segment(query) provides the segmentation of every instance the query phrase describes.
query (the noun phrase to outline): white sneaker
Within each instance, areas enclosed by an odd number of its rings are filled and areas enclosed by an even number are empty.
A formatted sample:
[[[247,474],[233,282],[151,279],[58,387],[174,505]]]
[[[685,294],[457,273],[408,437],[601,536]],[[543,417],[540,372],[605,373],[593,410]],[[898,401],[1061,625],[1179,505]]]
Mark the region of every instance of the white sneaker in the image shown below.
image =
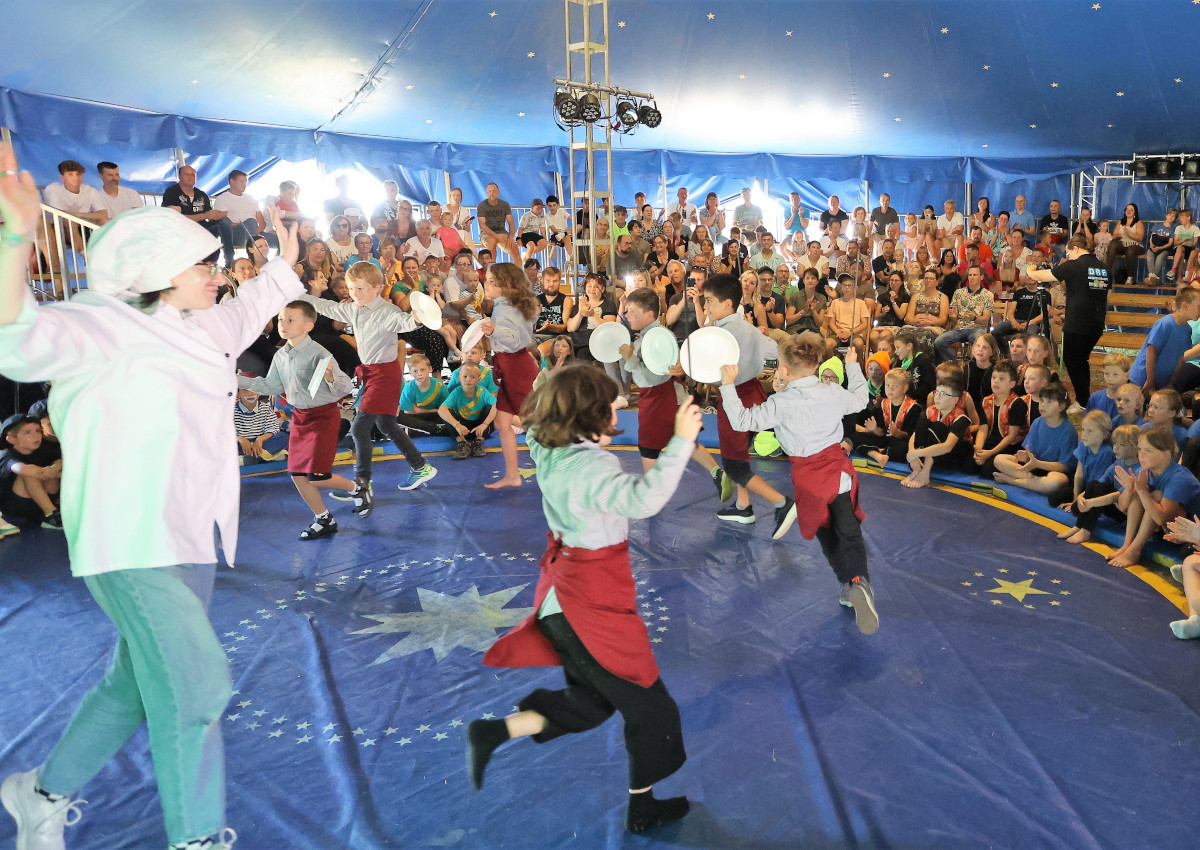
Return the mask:
[[[28,772],[9,775],[0,786],[0,802],[17,823],[16,850],[65,850],[63,835],[64,828],[78,822],[82,813],[77,807],[87,801],[64,799],[54,803],[36,790],[37,769]]]
[[[629,404],[628,399],[625,395],[618,395],[613,406],[617,409],[623,409],[628,408]]]
[[[1086,410],[1078,401],[1074,401],[1066,411],[1066,416],[1079,415],[1085,414]]]
[[[238,837],[235,831],[231,828],[225,828],[218,834],[216,842],[206,846],[206,850],[230,850]],[[170,845],[166,850],[176,850],[181,847],[187,847],[192,845],[196,842],[190,842],[187,844],[182,844]]]

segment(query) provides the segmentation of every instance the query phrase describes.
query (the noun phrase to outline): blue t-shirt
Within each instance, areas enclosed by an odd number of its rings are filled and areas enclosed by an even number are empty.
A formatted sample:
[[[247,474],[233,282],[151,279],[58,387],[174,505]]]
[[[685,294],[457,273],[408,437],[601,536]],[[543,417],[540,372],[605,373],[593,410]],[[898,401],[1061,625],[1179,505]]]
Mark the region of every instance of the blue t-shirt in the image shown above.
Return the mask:
[[[451,411],[466,419],[478,419],[485,415],[485,411],[496,404],[496,396],[484,390],[481,384],[476,386],[475,391],[472,396],[467,396],[462,386],[456,387],[449,395],[444,404]]]
[[[1172,424],[1171,429],[1173,437],[1177,445],[1182,448],[1188,437],[1192,435],[1190,430],[1179,424]],[[1143,420],[1136,424],[1145,430],[1149,430],[1155,426],[1150,423]]]
[[[500,391],[495,381],[492,369],[487,363],[482,362],[478,364],[481,371],[481,379],[477,385],[495,396]],[[459,379],[459,374],[461,366],[451,374],[450,379],[447,385],[448,390],[452,392],[456,387],[461,387],[461,383]]]
[[[1188,323],[1179,324],[1172,314],[1158,320],[1151,329],[1130,371],[1129,381],[1139,386],[1144,385],[1147,377],[1146,368],[1146,354],[1148,346],[1153,345],[1156,350],[1156,359],[1155,386],[1161,388],[1168,385],[1175,370],[1183,355],[1191,345],[1192,329]]]
[[[1039,460],[1064,464],[1068,468],[1068,472],[1073,472],[1075,460],[1073,454],[1078,444],[1078,433],[1073,424],[1064,417],[1057,427],[1051,427],[1044,418],[1039,418],[1031,425],[1024,443],[1025,448]]]
[[[1200,344],[1200,319],[1188,323],[1191,329],[1191,346],[1193,347]],[[1200,358],[1194,358],[1186,362],[1200,367]]]
[[[1107,390],[1102,389],[1095,392],[1089,397],[1085,411],[1098,410],[1107,413],[1114,422],[1114,428],[1118,415],[1118,410],[1115,400],[1108,397]]]
[[[1080,442],[1073,453],[1074,461],[1082,465],[1084,484],[1103,480],[1112,468],[1115,462],[1115,456],[1110,443],[1104,443],[1095,453],[1084,444]]]
[[[1149,231],[1150,240],[1149,243],[1149,248],[1154,251],[1159,251],[1166,250],[1174,234],[1174,226],[1168,226],[1163,223],[1159,223],[1152,226]]]
[[[1196,513],[1200,513],[1200,483],[1191,472],[1176,462],[1172,462],[1160,476],[1150,476],[1148,484],[1151,491],[1161,491],[1163,499],[1170,499],[1180,505],[1189,517]]]
[[[448,394],[447,388],[441,381],[431,380],[429,389],[425,392],[420,389],[416,380],[409,380],[405,384],[400,397],[399,405],[400,411],[419,410],[427,410],[436,411],[446,398]]]
[[[1018,213],[1014,210],[1010,212],[1010,218],[1009,223],[1011,228],[1020,228],[1025,235],[1025,241],[1028,243],[1033,243],[1037,241],[1036,220],[1033,214],[1026,208],[1025,213]]]
[[[1197,419],[1187,431],[1185,436],[1188,438],[1200,436],[1200,419]]]
[[[1120,465],[1127,470],[1133,478],[1140,472],[1140,465],[1136,463],[1126,466],[1118,462],[1114,462],[1107,472],[1103,475],[1102,482],[1109,484],[1119,491],[1123,490],[1116,478],[1116,470]]]

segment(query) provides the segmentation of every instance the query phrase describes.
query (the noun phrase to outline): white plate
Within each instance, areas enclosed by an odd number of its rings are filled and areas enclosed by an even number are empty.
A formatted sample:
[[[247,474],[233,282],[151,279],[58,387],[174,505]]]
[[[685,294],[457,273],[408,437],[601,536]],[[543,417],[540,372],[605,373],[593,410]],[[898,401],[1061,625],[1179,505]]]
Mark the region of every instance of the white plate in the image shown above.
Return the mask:
[[[321,385],[324,381],[324,375],[329,365],[333,360],[332,355],[328,355],[319,362],[319,363],[311,378],[307,388],[310,397],[315,397]]]
[[[477,345],[484,338],[483,325],[486,319],[479,319],[474,322],[468,327],[459,341],[459,349],[464,355]]]
[[[669,370],[679,362],[679,346],[672,332],[662,325],[656,325],[643,333],[641,338],[640,355],[642,361],[651,372],[658,375],[667,375]]]
[[[736,364],[739,358],[740,350],[735,337],[723,328],[711,326],[694,331],[680,346],[680,362],[685,373],[700,383],[720,384],[722,376],[721,366]],[[743,375],[738,379],[749,379]]]
[[[589,338],[589,349],[593,357],[598,361],[604,363],[610,363],[618,361],[621,357],[619,350],[622,346],[631,343],[631,336],[628,328],[619,322],[605,322],[594,329]]]
[[[441,309],[433,298],[424,293],[418,291],[414,291],[409,294],[411,314],[422,325],[432,330],[440,329],[442,322]]]

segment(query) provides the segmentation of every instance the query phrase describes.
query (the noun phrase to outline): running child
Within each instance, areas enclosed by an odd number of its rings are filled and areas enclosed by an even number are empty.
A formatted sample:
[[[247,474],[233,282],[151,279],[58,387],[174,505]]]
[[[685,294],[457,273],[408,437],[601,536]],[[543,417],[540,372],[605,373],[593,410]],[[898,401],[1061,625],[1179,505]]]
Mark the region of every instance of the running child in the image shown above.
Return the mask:
[[[849,388],[819,380],[817,374],[825,346],[791,337],[779,345],[776,381],[781,388],[763,403],[747,409],[737,391],[738,365],[722,366],[722,405],[733,428],[740,432],[772,429],[791,462],[798,528],[807,541],[816,537],[841,586],[838,603],[854,609],[857,627],[865,634],[874,634],[880,625],[869,578],[865,545],[860,528],[864,514],[859,504],[857,474],[842,447],[844,417],[861,411],[868,402],[866,384],[854,346],[847,349],[845,364]]]
[[[690,808],[686,797],[655,799],[652,787],[675,772],[686,760],[678,707],[663,684],[639,610],[628,552],[629,520],[655,516],[674,494],[693,450],[701,422],[700,410],[687,398],[676,414],[674,435],[646,475],[625,474],[617,457],[605,450],[617,428],[617,383],[590,364],[576,363],[552,372],[545,384],[529,396],[522,413],[536,467],[551,541],[539,564],[541,572],[534,599],[535,613],[495,643],[483,659],[493,667],[562,666],[568,687],[560,690],[537,689],[521,700],[516,713],[497,720],[475,720],[468,725],[468,763],[474,788],[482,788],[485,769],[495,749],[510,740],[531,735],[538,744],[597,727],[618,711],[625,721],[624,739],[629,761],[627,829],[637,833],[684,817]]]
[[[344,477],[331,472],[337,449],[341,419],[339,402],[353,391],[351,381],[331,359],[314,394],[310,394],[310,386],[316,371],[327,357],[331,357],[328,351],[309,337],[317,318],[316,310],[306,301],[293,301],[284,307],[277,318],[277,331],[285,343],[274,356],[267,377],[238,377],[239,388],[251,390],[263,395],[286,395],[293,409],[287,459],[288,472],[301,496],[314,515],[312,522],[298,534],[301,540],[312,540],[335,533],[338,529],[337,522],[325,507],[320,488],[354,491],[355,484]]]
[[[757,330],[735,312],[741,298],[741,285],[735,276],[727,274],[718,274],[706,280],[702,287],[705,313],[714,325],[723,328],[734,336],[739,346],[738,373],[745,379],[733,389],[746,407],[754,408],[768,399],[759,380],[766,359],[777,359],[777,344]],[[717,519],[745,524],[755,523],[754,511],[749,501],[749,493],[753,492],[769,501],[775,509],[775,525],[772,539],[780,539],[796,519],[795,500],[778,492],[752,471],[750,464],[749,439],[745,431],[733,428],[723,405],[717,408],[719,446],[725,473],[737,484],[735,503],[717,511]]]
[[[410,471],[406,482],[399,485],[400,490],[412,490],[436,476],[437,470],[427,462],[397,420],[403,378],[398,360],[397,334],[410,333],[418,327],[410,314],[381,297],[384,277],[378,268],[365,262],[350,267],[346,277],[351,303],[341,304],[307,295],[301,297],[320,314],[352,326],[362,365],[355,371],[360,387],[355,414],[350,431],[355,450],[355,487],[348,492],[354,503],[354,512],[365,518],[374,510],[374,502],[371,475],[373,445],[370,438],[375,427],[393,442],[409,463]]]
[[[498,263],[488,267],[485,277],[484,295],[494,304],[491,316],[483,325],[484,335],[490,338],[496,380],[498,385],[496,425],[501,444],[505,470],[502,479],[484,486],[491,489],[521,486],[523,482],[518,465],[516,432],[514,424],[539,372],[537,363],[527,350],[533,339],[533,326],[540,313],[539,303],[526,276],[520,267],[512,263]]]
[[[682,390],[682,371],[676,364],[667,375],[660,375],[647,368],[641,357],[642,338],[640,334],[632,343],[622,346],[620,352],[626,367],[640,391],[638,402],[638,446],[645,472],[649,471],[670,440]],[[626,295],[626,315],[631,329],[636,335],[657,324],[661,302],[656,292],[648,289],[636,289]],[[707,450],[697,443],[692,456],[709,474],[717,488],[719,497],[723,503],[733,496],[735,486],[733,481],[715,461]]]

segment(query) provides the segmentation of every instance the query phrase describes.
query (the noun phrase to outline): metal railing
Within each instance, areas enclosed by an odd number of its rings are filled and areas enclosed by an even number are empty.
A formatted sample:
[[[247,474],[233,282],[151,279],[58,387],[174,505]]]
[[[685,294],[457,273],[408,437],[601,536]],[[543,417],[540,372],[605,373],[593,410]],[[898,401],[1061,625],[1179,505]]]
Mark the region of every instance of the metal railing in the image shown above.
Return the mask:
[[[67,300],[86,286],[86,244],[98,225],[42,203],[43,217],[36,236],[36,250],[32,252],[27,269],[27,281],[39,301]]]

